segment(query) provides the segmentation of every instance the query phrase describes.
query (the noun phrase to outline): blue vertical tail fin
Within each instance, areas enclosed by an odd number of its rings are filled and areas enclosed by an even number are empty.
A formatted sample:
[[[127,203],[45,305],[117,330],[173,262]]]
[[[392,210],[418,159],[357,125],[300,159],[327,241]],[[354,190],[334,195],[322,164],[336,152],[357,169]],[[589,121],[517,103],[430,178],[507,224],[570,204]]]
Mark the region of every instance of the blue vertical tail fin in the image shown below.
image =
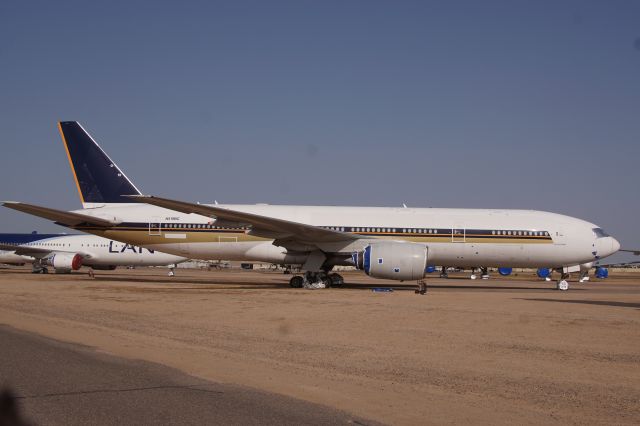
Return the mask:
[[[86,208],[88,204],[128,203],[133,202],[125,195],[141,195],[141,193],[120,169],[100,147],[78,122],[72,121],[58,122],[58,125],[74,177],[81,201]]]

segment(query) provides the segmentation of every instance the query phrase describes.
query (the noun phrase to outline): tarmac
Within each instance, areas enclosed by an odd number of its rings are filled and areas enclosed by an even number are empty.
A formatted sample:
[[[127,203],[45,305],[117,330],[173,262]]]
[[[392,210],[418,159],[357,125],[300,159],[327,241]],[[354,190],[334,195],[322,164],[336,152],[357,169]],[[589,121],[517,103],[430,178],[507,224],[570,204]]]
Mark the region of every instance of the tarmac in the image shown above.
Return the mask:
[[[186,375],[177,370],[152,363],[115,357],[79,345],[65,343],[23,332],[0,325],[0,375],[4,389],[12,398],[16,416],[26,424],[53,425],[178,425],[233,424],[253,425],[264,424],[297,425],[372,424],[334,409],[286,397],[237,386],[214,383]],[[6,424],[13,424],[15,417],[10,420],[5,412]],[[0,411],[0,425],[5,423]]]
[[[429,290],[426,296],[415,295],[415,284],[375,280],[356,273],[345,273],[346,288],[318,290],[290,289],[287,284],[290,276],[275,272],[178,270],[178,277],[168,278],[164,269],[99,271],[93,280],[84,273],[35,275],[25,268],[0,269],[0,323],[7,326],[0,328],[0,377],[11,386],[24,417],[39,424],[191,424],[195,423],[290,424],[354,423],[423,424],[464,423],[489,424],[640,424],[640,275],[615,275],[607,280],[581,284],[574,281],[568,293],[555,290],[555,284],[540,281],[530,274],[471,281],[465,274],[453,274],[450,279],[428,278]],[[374,287],[391,287],[394,292],[371,292]]]

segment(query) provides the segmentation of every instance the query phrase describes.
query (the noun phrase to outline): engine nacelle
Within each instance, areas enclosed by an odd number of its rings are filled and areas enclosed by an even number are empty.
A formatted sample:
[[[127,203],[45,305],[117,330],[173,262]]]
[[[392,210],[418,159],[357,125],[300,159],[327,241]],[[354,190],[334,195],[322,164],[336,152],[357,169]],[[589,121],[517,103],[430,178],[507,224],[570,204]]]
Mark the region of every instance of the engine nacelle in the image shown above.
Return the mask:
[[[367,275],[376,278],[400,280],[419,280],[424,278],[427,260],[427,249],[425,245],[408,242],[378,242],[368,245],[363,252],[354,253],[354,262],[357,268],[364,270]]]
[[[82,256],[78,254],[56,253],[45,261],[45,263],[51,266],[59,273],[69,272],[72,270],[78,270],[82,265]]]

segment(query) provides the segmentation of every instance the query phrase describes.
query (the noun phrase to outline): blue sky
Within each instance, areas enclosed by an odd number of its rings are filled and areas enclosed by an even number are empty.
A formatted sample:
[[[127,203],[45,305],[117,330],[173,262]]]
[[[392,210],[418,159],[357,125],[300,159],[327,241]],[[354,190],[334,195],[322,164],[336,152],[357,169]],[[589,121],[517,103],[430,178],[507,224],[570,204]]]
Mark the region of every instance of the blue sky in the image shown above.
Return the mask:
[[[143,192],[202,202],[356,205],[533,208],[568,214],[596,222],[620,239],[624,246],[640,247],[638,184],[640,178],[640,1],[428,1],[152,2],[21,1],[5,0],[0,5],[0,123],[2,151],[0,158],[0,199],[22,200],[70,210],[80,205],[55,124],[59,120],[79,120]],[[0,232],[58,231],[63,229],[39,219],[0,209]]]

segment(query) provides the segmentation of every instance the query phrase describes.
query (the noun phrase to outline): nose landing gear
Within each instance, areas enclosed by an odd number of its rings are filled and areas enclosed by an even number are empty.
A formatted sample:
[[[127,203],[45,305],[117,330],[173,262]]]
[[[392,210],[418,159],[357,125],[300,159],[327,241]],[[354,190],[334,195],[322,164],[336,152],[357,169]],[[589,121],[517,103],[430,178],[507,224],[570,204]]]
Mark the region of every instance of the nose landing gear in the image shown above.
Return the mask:
[[[561,291],[567,291],[569,288],[568,277],[569,279],[569,273],[563,272],[562,271],[561,277],[557,282],[557,289]]]

